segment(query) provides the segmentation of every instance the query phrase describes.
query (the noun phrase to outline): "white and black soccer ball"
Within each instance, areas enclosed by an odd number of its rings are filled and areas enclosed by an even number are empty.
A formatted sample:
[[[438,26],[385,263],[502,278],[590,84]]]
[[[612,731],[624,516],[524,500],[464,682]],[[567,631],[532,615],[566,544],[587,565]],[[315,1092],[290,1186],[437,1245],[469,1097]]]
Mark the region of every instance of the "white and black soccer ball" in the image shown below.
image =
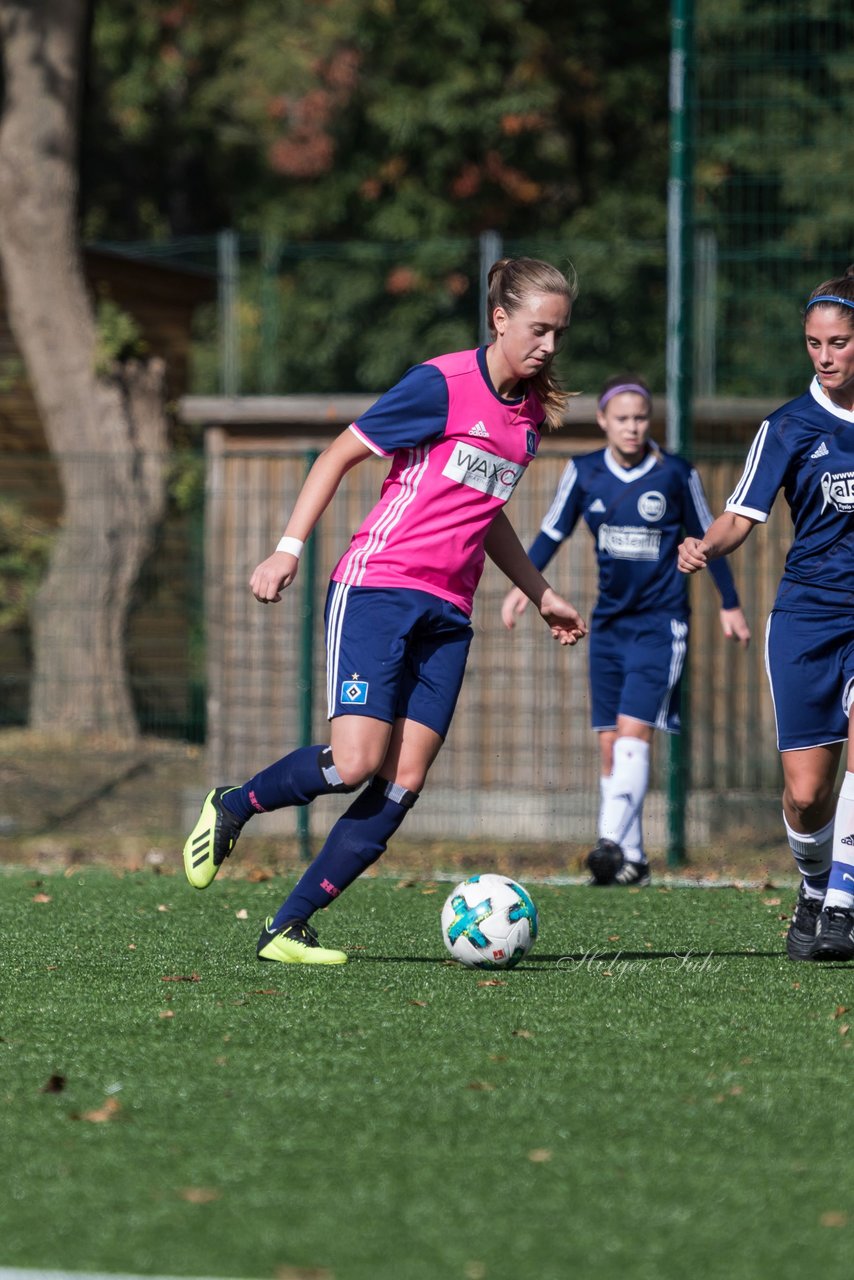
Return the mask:
[[[484,874],[470,877],[456,886],[444,903],[441,914],[442,937],[450,955],[466,966],[487,969],[512,968],[530,951],[538,935],[538,913],[531,896],[521,885],[507,877],[495,874]]]

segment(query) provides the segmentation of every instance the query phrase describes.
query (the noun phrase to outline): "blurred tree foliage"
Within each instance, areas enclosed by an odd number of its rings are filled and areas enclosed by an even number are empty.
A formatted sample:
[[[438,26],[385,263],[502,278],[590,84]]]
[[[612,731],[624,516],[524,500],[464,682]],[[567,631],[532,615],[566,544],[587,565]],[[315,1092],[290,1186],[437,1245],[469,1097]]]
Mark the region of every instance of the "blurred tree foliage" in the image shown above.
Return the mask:
[[[478,232],[495,228],[512,248],[576,262],[583,276],[577,317],[598,331],[593,342],[572,344],[570,382],[579,382],[574,351],[594,350],[593,378],[613,364],[661,362],[663,310],[662,259],[667,161],[668,13],[652,0],[611,0],[603,6],[557,6],[543,0],[269,0],[205,0],[113,0],[95,5],[83,158],[84,228],[87,239],[158,239],[237,228],[253,251],[243,273],[241,320],[243,373],[255,390],[378,390],[389,384],[414,360],[477,341]],[[649,291],[650,324],[642,333],[634,322],[627,352],[608,333],[610,307],[635,315],[639,247],[659,259]],[[215,350],[209,341],[201,352],[204,389],[214,389]],[[602,241],[607,241],[607,280],[590,277]],[[579,241],[590,242],[589,262],[577,262]],[[341,242],[361,242],[341,254]]]
[[[239,231],[244,252],[240,316],[244,390],[296,391],[382,390],[412,361],[477,340],[477,235],[494,228],[511,252],[530,252],[578,267],[581,283],[564,373],[572,387],[590,392],[606,373],[632,366],[663,386],[668,105],[669,8],[656,0],[605,0],[599,5],[557,5],[548,0],[279,0],[95,0],[83,149],[84,228],[87,239],[150,240],[210,234],[226,226]],[[854,105],[854,16],[824,0],[697,0],[696,19],[702,105],[697,159],[698,211],[724,268],[715,284],[719,364],[733,373],[726,390],[756,390],[756,362],[731,324],[748,280],[726,266],[754,253],[753,288],[765,270],[768,313],[779,323],[793,295],[788,269],[768,269],[767,244],[812,277],[817,259],[848,234]],[[200,342],[196,390],[216,390],[216,348],[210,336]]]

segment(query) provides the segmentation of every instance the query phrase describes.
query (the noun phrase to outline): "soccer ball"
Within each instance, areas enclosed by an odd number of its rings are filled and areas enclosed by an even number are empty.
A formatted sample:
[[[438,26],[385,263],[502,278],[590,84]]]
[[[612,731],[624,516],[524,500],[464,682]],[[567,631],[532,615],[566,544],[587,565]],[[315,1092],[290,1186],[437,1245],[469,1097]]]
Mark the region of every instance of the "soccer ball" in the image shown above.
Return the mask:
[[[538,933],[538,912],[528,892],[519,884],[504,876],[494,874],[474,875],[457,885],[445,902],[441,914],[442,935],[445,945],[452,956],[466,966],[491,969],[514,967],[531,949]]]

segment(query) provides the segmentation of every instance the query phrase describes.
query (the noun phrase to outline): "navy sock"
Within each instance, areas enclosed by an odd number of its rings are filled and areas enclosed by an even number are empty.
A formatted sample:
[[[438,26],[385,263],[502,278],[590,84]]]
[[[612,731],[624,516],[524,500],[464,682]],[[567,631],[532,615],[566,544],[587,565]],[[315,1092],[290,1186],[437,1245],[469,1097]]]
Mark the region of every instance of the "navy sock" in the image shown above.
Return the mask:
[[[279,928],[290,919],[307,920],[316,911],[328,905],[385,851],[388,841],[397,830],[417,798],[417,794],[381,778],[375,778],[354,801],[334,825],[322,848],[274,917],[273,928]]]
[[[319,795],[342,791],[352,791],[357,788],[344,785],[334,766],[331,750],[328,746],[316,745],[297,749],[258,773],[242,786],[226,793],[222,799],[223,807],[245,822],[254,814],[291,806],[301,806],[309,803]]]
[[[831,873],[830,869],[819,875],[808,875],[803,877],[805,885],[808,889],[813,897],[819,897],[824,898],[828,888]]]

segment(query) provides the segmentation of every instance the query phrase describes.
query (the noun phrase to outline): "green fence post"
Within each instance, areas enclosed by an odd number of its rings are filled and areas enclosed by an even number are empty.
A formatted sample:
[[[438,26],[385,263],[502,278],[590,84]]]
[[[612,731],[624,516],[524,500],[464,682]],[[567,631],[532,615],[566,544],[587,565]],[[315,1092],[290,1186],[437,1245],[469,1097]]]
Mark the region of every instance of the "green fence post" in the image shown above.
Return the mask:
[[[694,53],[693,0],[671,0],[670,111],[670,172],[668,190],[667,386],[667,444],[670,449],[690,456],[693,352],[692,334],[693,196],[693,143]],[[668,837],[667,864],[680,865],[686,860],[686,807],[690,781],[690,708],[688,695],[683,700],[682,733],[670,738],[667,813]],[[689,694],[687,655],[683,676],[683,689]]]
[[[300,746],[309,746],[312,742],[314,679],[314,641],[317,564],[317,534],[315,530],[307,539],[300,562],[300,576],[302,584],[302,599],[298,686],[299,694],[298,718]],[[310,805],[304,805],[297,808],[297,836],[299,855],[302,860],[309,861],[312,855],[310,836]],[[319,455],[319,450],[311,449],[304,454],[306,476]]]

